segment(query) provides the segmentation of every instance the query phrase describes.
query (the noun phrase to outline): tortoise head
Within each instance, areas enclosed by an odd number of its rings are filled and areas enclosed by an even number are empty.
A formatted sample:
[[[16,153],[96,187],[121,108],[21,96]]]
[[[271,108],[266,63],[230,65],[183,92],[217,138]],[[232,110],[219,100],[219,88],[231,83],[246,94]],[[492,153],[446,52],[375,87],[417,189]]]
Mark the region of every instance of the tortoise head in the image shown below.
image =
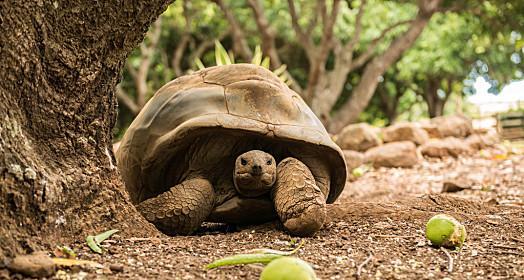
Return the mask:
[[[274,185],[276,178],[276,163],[273,156],[265,152],[258,150],[252,150],[238,156],[235,162],[235,165],[233,177],[236,190],[242,195],[248,197],[256,197],[267,193]]]

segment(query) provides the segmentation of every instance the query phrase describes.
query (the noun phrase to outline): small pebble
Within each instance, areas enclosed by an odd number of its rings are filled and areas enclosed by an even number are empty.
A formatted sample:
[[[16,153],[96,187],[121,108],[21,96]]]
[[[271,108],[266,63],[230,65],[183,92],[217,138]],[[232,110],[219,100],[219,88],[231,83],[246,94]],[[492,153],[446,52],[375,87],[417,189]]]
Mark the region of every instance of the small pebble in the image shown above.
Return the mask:
[[[14,258],[12,262],[8,266],[9,270],[20,273],[27,276],[35,278],[48,277],[54,274],[56,270],[56,266],[50,257],[44,252],[36,252],[29,255],[21,255]]]
[[[0,269],[0,280],[9,279],[11,279],[9,272],[7,269]]]
[[[109,267],[111,271],[116,272],[123,272],[124,268],[124,266],[120,264],[111,264]]]

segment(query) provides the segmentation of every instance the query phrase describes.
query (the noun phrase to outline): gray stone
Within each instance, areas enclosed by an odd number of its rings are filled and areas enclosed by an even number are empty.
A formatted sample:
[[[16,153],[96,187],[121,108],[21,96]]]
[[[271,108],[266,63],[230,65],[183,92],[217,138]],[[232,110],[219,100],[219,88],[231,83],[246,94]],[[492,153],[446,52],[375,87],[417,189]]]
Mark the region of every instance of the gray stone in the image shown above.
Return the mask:
[[[410,141],[418,145],[423,144],[428,141],[429,137],[427,132],[419,125],[415,123],[398,123],[385,128],[382,132],[383,141],[387,142]]]
[[[414,143],[409,141],[403,141],[399,142],[395,142],[387,143],[381,146],[375,147],[368,150],[365,154],[365,161],[371,163],[376,167],[410,167],[416,165],[419,161],[419,157],[417,153],[416,147]]]
[[[377,129],[365,123],[360,123],[356,124],[352,124],[345,127],[336,137],[336,142],[339,147],[343,150],[365,151],[373,147],[380,145],[382,141],[378,136]]]
[[[449,116],[442,116],[431,119],[431,123],[435,124],[438,130],[441,137],[454,137],[463,138],[469,135],[473,132],[472,120],[462,115],[451,115]]]
[[[364,154],[356,151],[350,150],[343,150],[343,152],[346,162],[347,169],[350,174],[353,169],[358,167],[364,163]]]
[[[471,154],[472,150],[465,140],[453,137],[449,137],[442,139],[432,139],[425,144],[421,146],[420,150],[422,155],[432,157],[438,157],[440,158],[449,156],[456,157],[463,154]]]

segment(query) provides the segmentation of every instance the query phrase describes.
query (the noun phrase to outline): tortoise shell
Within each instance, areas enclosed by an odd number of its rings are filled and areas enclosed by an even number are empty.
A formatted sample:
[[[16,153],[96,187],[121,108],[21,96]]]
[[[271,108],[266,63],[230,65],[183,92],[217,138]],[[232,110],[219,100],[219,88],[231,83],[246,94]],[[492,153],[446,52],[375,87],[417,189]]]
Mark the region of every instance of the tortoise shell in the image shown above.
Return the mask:
[[[265,68],[249,64],[235,64],[212,67],[178,78],[168,83],[156,92],[134,120],[126,132],[116,154],[119,169],[133,203],[138,203],[156,194],[163,192],[179,182],[171,174],[175,168],[188,168],[184,163],[187,159],[187,149],[197,136],[211,129],[218,140],[221,133],[228,133],[232,131],[242,134],[256,135],[273,143],[284,143],[288,146],[303,146],[316,151],[316,155],[326,162],[330,176],[328,203],[335,201],[343,189],[346,181],[346,165],[341,149],[333,142],[323,125],[299,95],[290,89],[274,74]]]

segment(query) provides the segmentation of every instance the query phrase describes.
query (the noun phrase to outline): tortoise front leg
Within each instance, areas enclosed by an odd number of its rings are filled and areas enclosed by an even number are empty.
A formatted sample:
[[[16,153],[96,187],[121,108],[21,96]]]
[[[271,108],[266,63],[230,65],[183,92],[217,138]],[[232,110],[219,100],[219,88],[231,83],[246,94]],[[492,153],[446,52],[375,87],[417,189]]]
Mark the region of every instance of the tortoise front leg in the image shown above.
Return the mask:
[[[316,185],[314,177],[308,167],[300,161],[294,158],[289,157],[280,162],[277,167],[277,177],[275,185],[272,192],[272,196],[274,201],[275,209],[283,224],[290,233],[301,236],[308,236],[313,234],[319,230],[324,224],[326,217],[326,199],[320,188]]]
[[[179,234],[185,235],[190,234],[196,230],[212,211],[214,204],[215,196],[212,184],[208,180],[199,178],[187,180],[171,188],[167,191],[155,197],[147,199],[136,206],[139,212],[150,222],[163,232],[170,235]]]

